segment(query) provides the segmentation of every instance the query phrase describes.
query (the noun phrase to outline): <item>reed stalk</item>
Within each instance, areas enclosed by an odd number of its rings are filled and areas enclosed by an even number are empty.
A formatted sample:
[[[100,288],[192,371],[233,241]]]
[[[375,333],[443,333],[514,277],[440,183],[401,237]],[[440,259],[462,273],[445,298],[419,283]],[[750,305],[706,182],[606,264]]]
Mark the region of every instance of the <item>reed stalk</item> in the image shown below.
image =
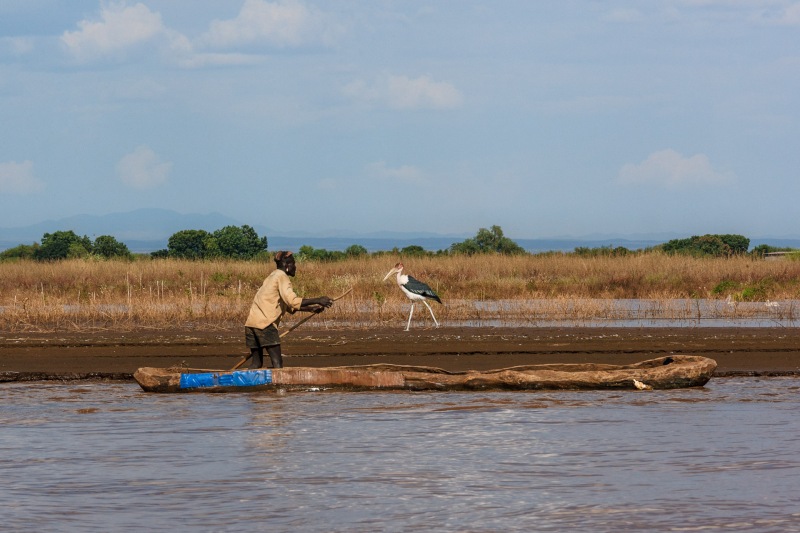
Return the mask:
[[[354,291],[321,316],[318,323],[328,326],[367,327],[394,325],[407,319],[409,303],[393,281],[381,281],[394,262],[403,258],[407,273],[430,284],[446,304],[433,309],[444,323],[538,324],[554,321],[649,319],[745,318],[765,315],[793,321],[800,296],[800,260],[763,261],[744,257],[712,259],[671,256],[656,253],[619,257],[584,257],[555,253],[524,256],[477,256],[404,258],[382,255],[331,262],[300,262],[293,287],[301,296],[337,295],[352,287]],[[243,325],[255,292],[273,267],[272,263],[227,260],[191,261],[169,259],[125,261],[75,259],[50,263],[24,261],[0,263],[0,331],[114,330],[187,328],[224,329]],[[418,305],[414,320],[432,323],[426,309]],[[767,301],[781,302],[778,307],[766,307]],[[635,300],[635,304],[620,304],[626,300]]]

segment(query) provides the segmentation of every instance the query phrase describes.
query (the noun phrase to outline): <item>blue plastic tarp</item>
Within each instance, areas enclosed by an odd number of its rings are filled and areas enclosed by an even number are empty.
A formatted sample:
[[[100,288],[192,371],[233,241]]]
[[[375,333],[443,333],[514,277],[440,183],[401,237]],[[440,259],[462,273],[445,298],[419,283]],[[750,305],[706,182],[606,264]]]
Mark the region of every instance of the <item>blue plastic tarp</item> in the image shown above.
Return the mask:
[[[194,388],[223,387],[251,387],[272,384],[272,370],[249,370],[247,371],[202,373],[190,374],[181,374],[180,383],[179,388],[184,389]]]

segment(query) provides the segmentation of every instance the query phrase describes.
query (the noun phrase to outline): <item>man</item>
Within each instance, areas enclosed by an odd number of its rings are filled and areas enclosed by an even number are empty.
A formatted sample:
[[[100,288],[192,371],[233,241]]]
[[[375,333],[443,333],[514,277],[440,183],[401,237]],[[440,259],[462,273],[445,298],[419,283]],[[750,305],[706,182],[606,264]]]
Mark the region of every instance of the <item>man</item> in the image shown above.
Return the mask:
[[[300,311],[319,313],[333,304],[333,300],[326,296],[315,298],[300,298],[293,290],[290,278],[295,276],[296,270],[295,260],[291,251],[279,251],[275,255],[276,270],[269,274],[255,295],[245,326],[246,343],[250,351],[252,359],[249,369],[260,369],[263,364],[263,351],[266,347],[273,368],[282,368],[281,339],[277,328],[282,317],[286,312],[293,313]]]

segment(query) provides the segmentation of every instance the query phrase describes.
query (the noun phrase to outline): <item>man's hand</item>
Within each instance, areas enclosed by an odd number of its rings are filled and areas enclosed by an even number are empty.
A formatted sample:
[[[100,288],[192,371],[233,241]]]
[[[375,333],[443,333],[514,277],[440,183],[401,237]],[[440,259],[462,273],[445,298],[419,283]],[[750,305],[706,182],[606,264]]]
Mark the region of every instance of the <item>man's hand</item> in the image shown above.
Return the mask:
[[[326,296],[315,298],[303,299],[303,301],[300,310],[307,312],[319,313],[332,306],[334,300]]]

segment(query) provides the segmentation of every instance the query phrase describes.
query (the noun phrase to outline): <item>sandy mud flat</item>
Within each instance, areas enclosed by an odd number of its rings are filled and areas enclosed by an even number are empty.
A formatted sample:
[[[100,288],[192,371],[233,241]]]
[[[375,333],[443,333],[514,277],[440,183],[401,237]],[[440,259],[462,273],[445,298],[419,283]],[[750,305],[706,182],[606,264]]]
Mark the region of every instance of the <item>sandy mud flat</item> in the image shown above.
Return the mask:
[[[403,331],[401,327],[364,330],[356,329],[315,329],[310,327],[293,331],[283,342],[285,366],[333,366],[384,363],[432,366],[453,370],[481,370],[542,363],[598,363],[623,364],[674,353],[702,355],[717,360],[717,376],[736,375],[800,375],[800,331],[794,328],[533,328],[509,328],[448,327]],[[206,331],[146,331],[78,333],[20,333],[0,335],[0,381],[15,381],[49,379],[131,379],[132,372],[143,366],[168,367],[176,365],[204,369],[230,369],[246,354],[243,331],[237,330]]]

